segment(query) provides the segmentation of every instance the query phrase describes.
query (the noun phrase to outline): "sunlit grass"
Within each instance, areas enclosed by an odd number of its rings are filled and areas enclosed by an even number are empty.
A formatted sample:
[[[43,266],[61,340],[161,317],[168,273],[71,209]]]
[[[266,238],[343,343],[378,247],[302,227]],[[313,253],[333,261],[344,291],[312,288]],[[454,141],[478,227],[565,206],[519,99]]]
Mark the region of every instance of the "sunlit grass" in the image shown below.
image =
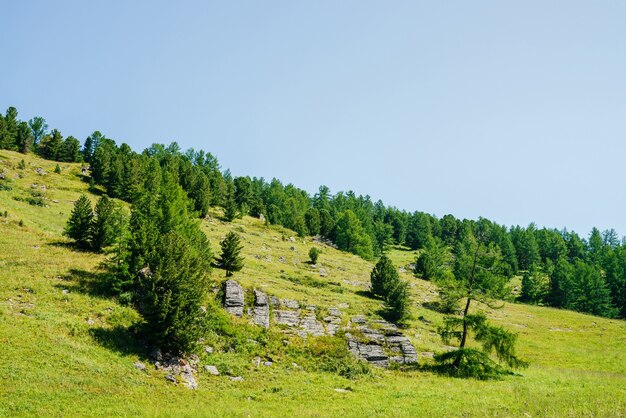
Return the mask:
[[[150,369],[144,373],[132,366],[136,360],[147,362],[140,346],[135,350],[124,330],[139,318],[135,312],[101,291],[95,275],[104,256],[73,250],[61,234],[74,202],[81,193],[87,193],[88,185],[80,179],[80,164],[61,164],[62,174],[53,173],[56,163],[1,150],[0,163],[12,189],[0,191],[0,221],[0,388],[0,415],[72,416],[79,415],[122,416],[145,415],[174,416],[359,416],[624,416],[626,405],[626,323],[555,309],[507,303],[503,310],[488,311],[492,321],[519,333],[518,352],[532,363],[529,368],[502,381],[484,382],[446,378],[424,371],[374,371],[372,375],[351,379],[314,371],[315,358],[295,368],[288,354],[276,351],[285,346],[297,348],[298,340],[283,344],[281,336],[270,335],[265,354],[274,356],[273,367],[257,367],[251,363],[256,349],[237,353],[222,352],[203,357],[203,362],[217,364],[245,377],[245,382],[231,382],[227,377],[199,374],[200,389],[193,391],[166,382],[161,372]],[[217,209],[201,224],[218,253],[218,243],[230,229],[242,234],[246,267],[232,277],[250,290],[255,287],[282,298],[292,298],[323,309],[345,303],[344,318],[358,314],[376,317],[382,303],[367,296],[371,263],[278,228],[249,217],[230,223],[221,222]],[[436,289],[431,283],[414,278],[409,270],[400,275],[412,284],[413,318],[405,332],[419,350],[421,364],[428,363],[428,354],[444,348],[435,330],[443,316],[422,304],[436,299]],[[33,206],[13,198],[27,195],[31,189],[41,190],[43,184],[47,207]],[[414,262],[416,253],[401,249],[391,249],[390,257],[398,267]],[[323,249],[315,269],[307,261],[311,245]],[[216,284],[224,278],[223,270],[212,271]],[[41,176],[33,170],[41,166],[48,174]],[[26,164],[24,171],[16,167],[22,158]]]

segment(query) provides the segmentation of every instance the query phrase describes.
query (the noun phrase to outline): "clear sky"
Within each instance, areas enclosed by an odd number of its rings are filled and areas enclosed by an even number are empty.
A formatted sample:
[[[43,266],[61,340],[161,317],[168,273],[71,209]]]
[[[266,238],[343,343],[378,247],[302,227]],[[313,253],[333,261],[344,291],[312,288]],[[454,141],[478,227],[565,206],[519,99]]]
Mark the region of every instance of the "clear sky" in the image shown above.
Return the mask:
[[[235,175],[275,177],[315,193],[321,183],[335,191],[352,189],[403,209],[473,218],[483,216],[506,225],[530,223],[574,230],[586,236],[593,225],[626,234],[626,195],[623,188],[626,151],[626,2],[614,1],[292,1],[23,1],[0,0],[0,107],[17,106],[22,119],[43,115],[51,127],[82,140],[95,129],[140,151],[154,142],[177,141],[183,149],[194,147],[212,152]]]

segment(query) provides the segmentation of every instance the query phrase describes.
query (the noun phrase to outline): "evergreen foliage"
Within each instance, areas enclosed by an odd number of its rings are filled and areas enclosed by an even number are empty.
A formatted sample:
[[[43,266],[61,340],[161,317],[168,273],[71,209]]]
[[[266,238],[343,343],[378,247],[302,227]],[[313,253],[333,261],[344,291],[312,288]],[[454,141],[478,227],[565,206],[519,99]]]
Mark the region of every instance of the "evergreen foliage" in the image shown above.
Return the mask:
[[[311,247],[308,253],[310,260],[311,264],[316,264],[318,259],[319,255],[321,252],[318,248],[314,247]]]
[[[387,310],[386,314],[388,319],[394,322],[404,323],[403,322],[410,318],[410,295],[408,282],[401,280],[397,280],[390,289],[385,299]]]
[[[88,249],[91,247],[91,232],[93,215],[91,203],[86,195],[81,195],[75,204],[65,230],[65,235],[74,240],[79,248]]]
[[[121,211],[110,198],[105,195],[97,201],[94,211],[93,222],[91,230],[91,246],[95,251],[99,251],[106,247],[110,246],[116,242],[120,235],[123,227]]]
[[[118,249],[124,258],[116,266],[118,287],[122,287],[127,283],[132,294],[132,300],[145,321],[144,334],[150,343],[167,350],[190,352],[205,330],[205,313],[202,307],[209,289],[209,275],[212,256],[208,240],[188,211],[190,202],[172,174],[155,169],[146,180],[146,187],[133,205],[127,244]]]
[[[243,262],[244,258],[239,255],[243,247],[241,244],[239,235],[233,232],[229,232],[224,239],[220,242],[221,250],[221,254],[217,261],[218,266],[226,271],[226,277],[232,276],[233,272],[240,271],[243,267]]]
[[[446,345],[458,340],[459,346],[458,350],[438,355],[435,359],[440,369],[449,374],[461,377],[472,377],[480,379],[495,378],[509,371],[500,364],[513,368],[525,367],[527,363],[517,357],[514,348],[516,336],[502,328],[489,325],[483,312],[470,313],[471,301],[477,301],[493,308],[499,307],[493,302],[504,295],[507,280],[504,274],[504,264],[498,247],[485,241],[489,225],[483,222],[477,232],[477,237],[471,234],[466,235],[464,241],[459,243],[456,250],[455,280],[441,282],[442,286],[450,285],[452,292],[466,299],[466,304],[461,316],[449,316],[445,318],[444,325],[438,330]],[[482,352],[466,347],[471,331],[475,341],[482,345]],[[500,365],[490,358],[489,353],[494,353]]]
[[[364,229],[355,213],[351,210],[346,210],[343,215],[339,219],[336,225],[335,240],[335,244],[341,249],[355,254],[367,259],[373,259],[373,251],[371,239]]]
[[[415,264],[415,273],[425,279],[431,279],[437,281],[449,279],[452,275],[452,270],[453,258],[451,253],[447,246],[438,238],[431,238],[426,244],[424,249],[417,258]]]
[[[169,173],[191,203],[189,209],[195,216],[204,217],[212,206],[223,206],[229,220],[247,213],[256,216],[264,215],[268,224],[277,224],[294,230],[300,235],[320,235],[334,242],[339,249],[370,259],[383,253],[390,244],[425,250],[417,261],[418,273],[424,277],[437,276],[436,251],[430,248],[432,238],[453,250],[453,255],[457,258],[460,243],[480,229],[484,234],[484,242],[500,250],[502,274],[507,278],[517,274],[525,276],[526,301],[605,315],[626,317],[626,241],[621,241],[614,230],[600,231],[594,227],[587,240],[572,231],[538,228],[533,224],[508,228],[486,220],[460,220],[449,214],[441,218],[422,212],[408,213],[372,200],[367,196],[357,196],[351,191],[332,194],[327,186],[320,186],[314,197],[290,184],[284,185],[276,178],[268,182],[261,178],[232,177],[227,169],[223,172],[216,157],[207,152],[192,149],[182,152],[178,144],[154,144],[141,153],[134,152],[127,144],[117,145],[115,141],[95,130],[86,140],[83,148],[77,154],[77,141],[70,135],[65,140],[58,130],[49,131],[44,118],[36,117],[27,122],[19,120],[17,108],[9,107],[0,117],[0,148],[30,153],[31,148],[45,158],[67,162],[84,160],[91,169],[90,190],[104,190],[110,197],[136,203],[147,189],[154,191],[160,187],[150,183],[163,172]],[[581,289],[596,289],[594,299],[603,300],[608,289],[610,304],[600,303],[604,308],[585,300],[586,294]],[[532,297],[530,289],[536,284],[545,285],[546,277],[549,278],[546,292],[540,291]],[[577,260],[589,267],[584,274],[573,274]],[[453,292],[443,292],[450,296],[448,307],[454,309]],[[450,274],[447,267],[442,269],[444,276]]]
[[[376,264],[372,271],[370,276],[371,280],[371,291],[374,295],[386,298],[399,281],[399,276],[397,271],[391,260],[385,255],[383,255]]]

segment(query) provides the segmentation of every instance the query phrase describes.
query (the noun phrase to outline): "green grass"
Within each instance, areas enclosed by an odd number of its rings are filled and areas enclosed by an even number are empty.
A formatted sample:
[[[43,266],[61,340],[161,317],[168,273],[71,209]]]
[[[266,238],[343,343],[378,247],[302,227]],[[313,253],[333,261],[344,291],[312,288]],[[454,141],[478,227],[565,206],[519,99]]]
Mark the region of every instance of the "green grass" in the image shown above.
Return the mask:
[[[232,337],[209,335],[207,340],[217,351],[202,358],[203,364],[216,364],[224,373],[243,375],[245,382],[232,382],[224,375],[216,377],[199,372],[200,389],[193,391],[166,382],[162,372],[151,369],[144,373],[134,368],[134,361],[146,361],[144,350],[126,329],[139,319],[133,309],[121,305],[104,291],[97,273],[104,256],[73,250],[61,234],[74,202],[82,192],[96,200],[80,177],[80,164],[61,164],[62,174],[53,173],[56,163],[0,150],[0,168],[8,180],[0,183],[0,204],[0,235],[0,416],[136,416],[512,416],[625,416],[626,407],[626,322],[547,308],[507,303],[503,310],[487,311],[493,321],[519,334],[518,351],[532,366],[499,382],[452,379],[421,370],[405,372],[376,370],[351,380],[332,372],[317,371],[316,364],[331,371],[334,365],[320,357],[320,346],[336,350],[334,339],[304,342],[296,338],[285,338],[276,331],[267,333],[238,322],[227,326]],[[242,234],[246,267],[232,277],[250,289],[255,287],[282,298],[290,298],[325,308],[348,302],[345,316],[363,314],[376,318],[381,305],[366,294],[372,264],[307,239],[296,238],[296,242],[281,239],[295,234],[248,217],[229,224],[221,221],[217,209],[201,224],[217,252],[219,240],[231,229]],[[413,298],[413,317],[406,332],[420,353],[432,353],[444,348],[435,331],[443,316],[423,306],[436,298],[436,287],[405,272],[400,275],[410,281]],[[398,267],[414,262],[415,252],[395,248],[389,254]],[[307,263],[309,248],[315,245],[322,249],[316,268]],[[273,367],[258,367],[251,362],[255,356],[272,357]],[[32,189],[41,192],[45,207],[27,203]],[[216,283],[224,279],[222,270],[213,270]],[[428,354],[421,354],[419,363],[428,364]],[[33,170],[41,166],[48,174],[41,176]],[[23,157],[26,169],[17,168]]]

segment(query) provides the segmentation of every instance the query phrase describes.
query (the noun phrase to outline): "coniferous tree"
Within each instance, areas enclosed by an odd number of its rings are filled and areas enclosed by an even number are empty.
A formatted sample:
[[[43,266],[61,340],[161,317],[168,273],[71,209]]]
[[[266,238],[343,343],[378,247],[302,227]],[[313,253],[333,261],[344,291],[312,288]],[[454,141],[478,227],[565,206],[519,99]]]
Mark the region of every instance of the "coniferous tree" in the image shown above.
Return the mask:
[[[385,299],[387,307],[387,315],[388,319],[394,322],[403,322],[410,318],[410,302],[409,283],[403,280],[397,280],[389,292]]]
[[[318,210],[314,207],[310,207],[305,214],[305,220],[307,229],[310,235],[319,235],[321,230],[320,215]]]
[[[522,279],[520,300],[526,303],[533,304],[537,304],[543,302],[549,291],[549,283],[546,276],[540,272],[539,265],[536,263],[530,266],[529,270],[525,272]]]
[[[47,135],[43,138],[37,151],[44,158],[52,160],[56,160],[58,157],[62,142],[63,138],[61,134],[57,129],[53,129],[51,133]]]
[[[95,251],[99,251],[106,247],[112,245],[121,234],[122,220],[120,211],[116,206],[114,202],[105,195],[98,200],[95,206],[93,221],[91,232],[91,246]]]
[[[431,238],[427,243],[424,249],[417,258],[415,264],[415,273],[425,279],[432,279],[436,281],[449,279],[452,275],[452,267],[453,258],[451,253],[447,246],[438,238]]]
[[[226,201],[224,211],[224,219],[229,222],[231,222],[238,217],[239,217],[239,212],[237,208],[237,205],[234,199],[235,198],[229,197]]]
[[[467,235],[456,251],[455,281],[442,282],[442,286],[448,285],[465,298],[466,302],[461,316],[448,316],[444,318],[444,326],[439,329],[442,340],[449,345],[453,341],[459,341],[459,349],[436,355],[435,359],[441,369],[447,373],[460,377],[472,377],[481,379],[494,378],[508,372],[501,364],[511,368],[525,367],[527,363],[517,357],[514,348],[517,336],[501,327],[489,325],[483,312],[470,313],[471,301],[478,301],[492,308],[502,307],[493,302],[504,296],[506,289],[506,282],[500,250],[495,244],[486,242],[485,231],[479,228],[476,237],[472,234]],[[466,347],[471,331],[475,341],[482,345],[483,351]],[[494,352],[501,365],[492,360],[488,354]]]
[[[618,313],[612,304],[610,296],[610,292],[600,270],[596,266],[585,263],[581,260],[577,260],[574,264],[570,308],[581,312],[585,312],[600,316],[613,317]]]
[[[17,140],[17,146],[20,152],[27,154],[31,148],[33,140],[32,132],[27,122],[20,122],[18,126],[17,135],[16,142]]]
[[[370,289],[373,294],[381,297],[386,298],[391,291],[397,284],[400,279],[397,271],[391,260],[385,255],[383,255],[376,264],[370,275],[371,283],[371,287]]]
[[[560,257],[556,262],[553,268],[550,276],[547,300],[550,305],[556,307],[568,308],[571,304],[573,271],[572,265],[567,261],[565,257]]]
[[[311,247],[308,254],[310,259],[311,264],[316,264],[318,259],[319,255],[321,252],[318,248],[314,247]]]
[[[41,140],[46,134],[48,126],[44,118],[40,117],[35,117],[29,120],[28,124],[31,130],[33,139],[33,144],[35,147],[38,146]]]
[[[187,209],[190,201],[170,171],[162,174],[156,167],[146,181],[146,187],[133,206],[128,244],[124,250],[127,255],[116,270],[121,274],[120,284],[130,280],[135,305],[145,321],[144,334],[151,343],[166,350],[190,352],[205,330],[207,313],[203,308],[209,288],[209,279],[211,252],[207,237],[200,229],[197,222],[191,218]]]
[[[346,210],[337,223],[335,227],[335,244],[341,249],[355,254],[367,259],[373,258],[373,251],[371,239],[361,224],[358,218],[352,210]]]
[[[243,247],[241,244],[239,235],[233,232],[229,232],[226,236],[220,243],[222,252],[217,261],[218,266],[226,271],[226,277],[232,276],[233,272],[240,271],[243,267],[243,262],[244,258],[239,255]]]
[[[68,237],[74,239],[79,248],[87,249],[90,248],[91,231],[92,225],[93,213],[91,203],[85,195],[81,195],[77,201],[76,201],[69,220],[66,226],[65,233]]]
[[[58,161],[67,162],[75,162],[79,161],[80,157],[80,143],[77,139],[72,136],[68,136],[61,144],[59,147],[57,158]]]

